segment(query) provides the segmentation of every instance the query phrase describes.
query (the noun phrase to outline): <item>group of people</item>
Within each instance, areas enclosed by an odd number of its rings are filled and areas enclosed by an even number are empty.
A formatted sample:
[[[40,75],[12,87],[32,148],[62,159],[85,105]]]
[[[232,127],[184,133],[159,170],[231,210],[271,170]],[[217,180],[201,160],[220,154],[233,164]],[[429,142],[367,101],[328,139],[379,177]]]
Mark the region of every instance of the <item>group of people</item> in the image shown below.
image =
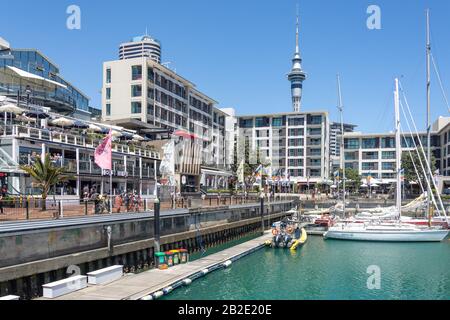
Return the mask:
[[[134,191],[132,192],[123,192],[118,195],[115,196],[114,205],[118,213],[122,211],[121,210],[122,206],[125,206],[126,211],[137,212],[142,208],[142,200],[140,196]]]
[[[7,186],[5,185],[3,185],[0,190],[0,214],[4,214],[3,208],[3,204],[5,197],[6,199],[7,193]]]
[[[122,191],[117,195],[113,196],[113,210],[118,213],[122,212],[122,207],[125,207],[125,212],[138,212],[142,207],[142,200],[139,194],[134,190],[132,192],[128,192]],[[89,201],[94,201],[95,207],[95,212],[99,214],[107,212],[110,213],[110,197],[107,193],[102,194],[98,192],[98,186],[94,184],[90,189],[87,184],[83,189],[83,194],[84,200]]]

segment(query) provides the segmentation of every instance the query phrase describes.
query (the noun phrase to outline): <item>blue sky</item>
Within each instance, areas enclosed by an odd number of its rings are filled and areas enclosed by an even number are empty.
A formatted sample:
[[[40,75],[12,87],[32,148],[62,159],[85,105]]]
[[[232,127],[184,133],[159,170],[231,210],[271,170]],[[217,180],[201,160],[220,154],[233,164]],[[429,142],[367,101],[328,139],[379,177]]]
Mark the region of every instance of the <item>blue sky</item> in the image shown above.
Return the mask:
[[[102,62],[117,58],[119,44],[145,32],[147,26],[149,34],[162,41],[162,62],[169,61],[179,74],[195,83],[199,89],[220,102],[219,107],[234,107],[239,114],[266,113],[291,111],[290,88],[286,75],[290,69],[295,43],[295,24],[296,0],[218,0],[126,1],[42,0],[13,2],[1,6],[11,6],[0,19],[0,34],[16,48],[37,48],[52,59],[60,68],[61,75],[89,96],[92,106],[100,107],[100,94],[102,79]],[[301,0],[300,4],[301,30],[300,43],[304,69],[309,76],[304,85],[302,110],[328,110],[332,120],[337,120],[336,73],[341,75],[345,111],[344,121],[359,124],[359,131],[378,132],[391,130],[393,126],[393,78],[400,75],[419,128],[425,128],[425,8],[431,8],[433,54],[438,64],[447,94],[450,96],[450,18],[450,1],[444,0],[313,0]],[[449,115],[435,76],[432,77],[432,118]],[[81,7],[81,30],[67,30],[66,25],[66,7],[72,3]],[[382,30],[370,30],[366,28],[367,7],[373,3],[381,7]]]

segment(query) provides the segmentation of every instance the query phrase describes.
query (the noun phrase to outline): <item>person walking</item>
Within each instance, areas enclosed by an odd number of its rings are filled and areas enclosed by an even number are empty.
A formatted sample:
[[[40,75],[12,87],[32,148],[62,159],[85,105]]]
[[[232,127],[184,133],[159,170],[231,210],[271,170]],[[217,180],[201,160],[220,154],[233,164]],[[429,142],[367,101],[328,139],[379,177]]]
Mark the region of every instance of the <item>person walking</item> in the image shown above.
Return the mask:
[[[122,194],[121,196],[120,194],[115,197],[115,206],[117,209],[117,213],[120,213],[122,204],[123,203]]]

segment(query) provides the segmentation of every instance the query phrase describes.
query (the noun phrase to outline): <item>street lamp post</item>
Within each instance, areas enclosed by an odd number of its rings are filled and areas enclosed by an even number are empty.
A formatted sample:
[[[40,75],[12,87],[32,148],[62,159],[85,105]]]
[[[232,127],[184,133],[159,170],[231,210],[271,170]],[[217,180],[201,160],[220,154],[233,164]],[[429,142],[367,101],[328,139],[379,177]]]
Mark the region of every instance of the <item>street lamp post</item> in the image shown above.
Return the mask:
[[[261,190],[260,197],[260,206],[261,224],[261,234],[264,234],[265,229],[264,224],[264,194]]]
[[[155,186],[156,190],[156,198],[154,202],[154,252],[160,252],[160,202],[158,192],[158,185],[156,182]]]

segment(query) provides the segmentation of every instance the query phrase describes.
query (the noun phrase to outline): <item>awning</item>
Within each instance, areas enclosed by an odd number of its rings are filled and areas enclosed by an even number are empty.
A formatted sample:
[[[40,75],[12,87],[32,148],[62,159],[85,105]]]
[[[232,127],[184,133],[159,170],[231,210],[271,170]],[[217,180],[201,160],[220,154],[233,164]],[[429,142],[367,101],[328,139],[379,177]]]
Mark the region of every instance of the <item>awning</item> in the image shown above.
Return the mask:
[[[53,87],[58,86],[67,89],[65,85],[52,80],[47,79],[38,75],[34,74],[31,73],[15,67],[9,66],[5,66],[10,70],[17,76],[24,79],[28,80],[37,84],[37,85],[41,85],[45,87]]]

